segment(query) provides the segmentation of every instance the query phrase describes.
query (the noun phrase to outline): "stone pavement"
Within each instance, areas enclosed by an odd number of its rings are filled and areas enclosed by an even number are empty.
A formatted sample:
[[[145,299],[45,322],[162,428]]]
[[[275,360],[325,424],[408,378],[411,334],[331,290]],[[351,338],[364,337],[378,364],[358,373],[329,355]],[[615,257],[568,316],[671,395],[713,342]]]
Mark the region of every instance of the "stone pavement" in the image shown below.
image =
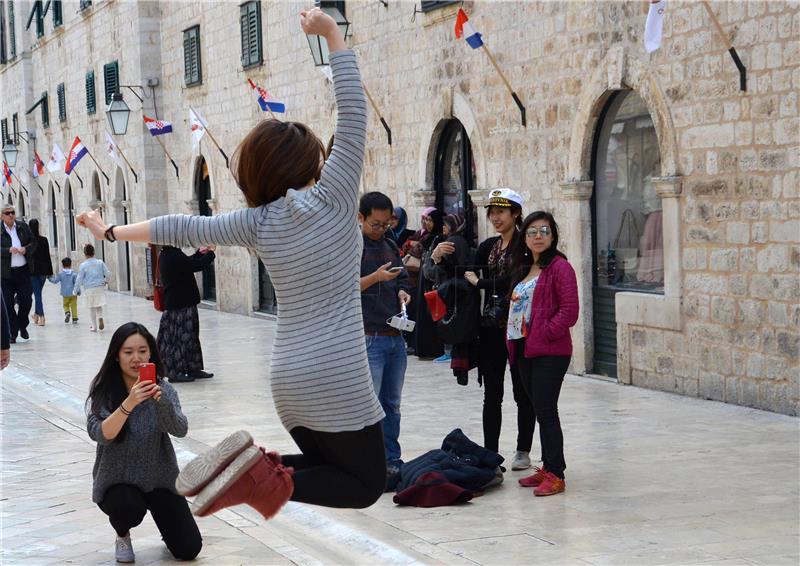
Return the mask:
[[[205,545],[197,561],[214,564],[799,564],[799,426],[796,418],[568,375],[560,401],[568,466],[566,494],[537,499],[515,482],[524,472],[507,472],[505,484],[460,507],[427,509],[395,507],[389,494],[368,510],[331,510],[290,503],[275,519],[266,522],[250,509],[242,506],[199,521]],[[0,560],[4,564],[93,564],[113,562],[113,531],[90,497],[94,447],[84,430],[83,406],[88,386],[104,355],[111,333],[120,323],[135,319],[156,332],[159,315],[146,300],[109,292],[105,333],[90,334],[85,311],[78,325],[64,325],[56,286],[45,286],[47,327],[31,327],[32,340],[12,348],[12,366],[2,373]],[[214,379],[176,385],[190,425],[188,438],[173,440],[181,463],[237,428],[249,429],[259,443],[285,453],[295,449],[276,417],[269,392],[267,371],[275,322],[201,309],[201,331],[207,368],[216,373]],[[440,445],[441,439],[456,426],[480,443],[482,392],[472,379],[468,388],[456,385],[447,367],[411,359],[404,392],[401,442],[406,460]],[[172,560],[149,516],[132,533],[138,564],[164,563]],[[507,457],[513,455],[515,411],[509,384],[501,443]]]

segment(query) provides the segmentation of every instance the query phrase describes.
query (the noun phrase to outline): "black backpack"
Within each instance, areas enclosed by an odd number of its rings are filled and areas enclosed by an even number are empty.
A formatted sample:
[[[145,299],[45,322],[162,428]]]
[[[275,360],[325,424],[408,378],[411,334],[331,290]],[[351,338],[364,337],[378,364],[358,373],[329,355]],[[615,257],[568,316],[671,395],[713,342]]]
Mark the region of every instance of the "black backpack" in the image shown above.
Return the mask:
[[[436,323],[438,336],[445,344],[458,344],[471,342],[478,336],[480,320],[480,295],[478,290],[463,278],[459,277],[446,280],[438,286],[437,291],[447,308],[445,316]]]

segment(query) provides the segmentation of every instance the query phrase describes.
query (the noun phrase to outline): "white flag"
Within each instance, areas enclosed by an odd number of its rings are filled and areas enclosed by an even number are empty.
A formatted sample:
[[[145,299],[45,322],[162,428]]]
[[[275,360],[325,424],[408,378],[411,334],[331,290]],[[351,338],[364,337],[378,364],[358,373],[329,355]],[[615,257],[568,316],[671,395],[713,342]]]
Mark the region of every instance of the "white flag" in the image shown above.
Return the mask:
[[[62,150],[57,143],[54,143],[53,149],[50,155],[50,159],[45,167],[51,172],[63,171],[66,160],[65,155]]]
[[[189,110],[189,119],[192,138],[192,148],[195,153],[198,150],[200,142],[206,132],[207,123],[202,117],[191,108]]]
[[[106,149],[108,154],[116,164],[119,164],[120,158],[118,147],[115,142],[111,134],[106,130],[105,132],[107,143]]]
[[[663,19],[665,0],[661,0],[650,4],[645,26],[644,41],[646,51],[650,53],[660,48],[662,39],[663,23]]]

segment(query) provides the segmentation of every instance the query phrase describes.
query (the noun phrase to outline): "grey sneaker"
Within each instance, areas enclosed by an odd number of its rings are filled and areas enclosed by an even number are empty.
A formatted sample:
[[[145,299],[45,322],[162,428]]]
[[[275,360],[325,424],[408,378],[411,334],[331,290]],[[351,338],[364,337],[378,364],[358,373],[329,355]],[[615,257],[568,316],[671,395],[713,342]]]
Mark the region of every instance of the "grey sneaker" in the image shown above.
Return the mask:
[[[523,470],[527,469],[531,467],[531,462],[529,452],[520,451],[516,451],[515,455],[512,462],[511,469],[514,470]]]
[[[124,563],[131,563],[135,561],[135,555],[131,544],[130,533],[123,537],[117,536],[115,544],[115,557],[117,562]]]

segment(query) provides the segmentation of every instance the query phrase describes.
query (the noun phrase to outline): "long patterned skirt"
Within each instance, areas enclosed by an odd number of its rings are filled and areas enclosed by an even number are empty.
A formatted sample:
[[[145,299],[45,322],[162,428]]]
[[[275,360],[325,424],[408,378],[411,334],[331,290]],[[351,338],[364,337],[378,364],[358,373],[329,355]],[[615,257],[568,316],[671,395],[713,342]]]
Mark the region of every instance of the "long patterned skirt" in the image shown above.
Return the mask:
[[[196,306],[164,311],[161,317],[157,340],[160,355],[165,367],[166,375],[170,377],[182,373],[188,373],[203,369],[204,365],[199,337],[199,321],[198,310]]]

